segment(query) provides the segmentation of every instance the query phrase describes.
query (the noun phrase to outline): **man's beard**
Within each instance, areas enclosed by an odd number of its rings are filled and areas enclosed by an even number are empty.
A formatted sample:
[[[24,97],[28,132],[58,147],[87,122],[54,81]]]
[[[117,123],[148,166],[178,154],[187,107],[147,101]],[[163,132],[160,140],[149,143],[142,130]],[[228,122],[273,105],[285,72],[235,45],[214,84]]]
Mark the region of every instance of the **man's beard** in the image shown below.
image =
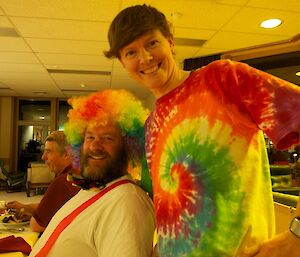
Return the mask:
[[[112,157],[107,153],[102,151],[102,152],[93,153],[91,152],[86,153],[82,153],[81,162],[81,176],[89,181],[95,181],[100,182],[104,184],[109,182],[126,174],[127,164],[127,156],[124,148],[114,157]],[[106,162],[100,167],[91,167],[88,162],[89,155],[96,155],[94,156],[100,155],[106,157],[102,162]]]

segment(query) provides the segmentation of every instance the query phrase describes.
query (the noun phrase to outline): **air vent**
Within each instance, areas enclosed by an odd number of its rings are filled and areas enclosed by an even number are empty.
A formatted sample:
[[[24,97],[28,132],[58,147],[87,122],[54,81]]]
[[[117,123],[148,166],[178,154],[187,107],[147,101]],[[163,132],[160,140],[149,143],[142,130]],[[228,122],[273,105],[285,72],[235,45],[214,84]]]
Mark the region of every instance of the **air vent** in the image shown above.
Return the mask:
[[[110,76],[111,74],[111,72],[109,71],[102,71],[80,70],[70,70],[54,69],[47,69],[48,73],[54,73],[71,74],[79,74],[96,75],[101,75]]]
[[[35,91],[37,92],[33,92],[33,94],[41,96],[46,95],[48,95],[48,93],[44,91]]]
[[[97,92],[97,90],[87,90],[77,89],[79,90],[75,89],[61,89],[62,92],[66,92],[71,93],[69,92],[83,93],[87,92],[88,93]]]
[[[19,34],[12,28],[10,28],[0,27],[0,37],[19,37]]]
[[[174,38],[174,41],[175,45],[184,46],[194,46],[198,47],[203,45],[206,41],[206,40],[197,39],[185,38]]]

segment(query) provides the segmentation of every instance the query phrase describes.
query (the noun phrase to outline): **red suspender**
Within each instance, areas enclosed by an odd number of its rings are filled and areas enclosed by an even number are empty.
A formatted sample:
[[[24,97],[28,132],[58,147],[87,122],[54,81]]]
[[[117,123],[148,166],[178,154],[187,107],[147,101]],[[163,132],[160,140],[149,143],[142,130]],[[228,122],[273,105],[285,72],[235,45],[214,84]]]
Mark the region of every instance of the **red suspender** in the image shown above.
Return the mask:
[[[45,244],[35,256],[38,257],[43,257],[47,256],[48,252],[50,251],[56,240],[64,229],[84,210],[100,198],[105,194],[114,188],[120,185],[127,183],[134,183],[133,181],[126,179],[124,179],[116,182],[105,188],[94,196],[82,204],[78,207],[62,220],[54,230],[48,239],[48,240]]]

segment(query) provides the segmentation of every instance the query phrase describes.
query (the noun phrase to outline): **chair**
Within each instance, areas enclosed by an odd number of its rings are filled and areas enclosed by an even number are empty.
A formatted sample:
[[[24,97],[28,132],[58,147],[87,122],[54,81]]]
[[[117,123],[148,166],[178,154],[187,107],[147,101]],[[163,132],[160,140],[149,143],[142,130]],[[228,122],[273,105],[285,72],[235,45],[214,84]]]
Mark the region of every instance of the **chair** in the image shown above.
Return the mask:
[[[27,174],[22,172],[8,172],[4,166],[4,161],[2,160],[0,160],[0,171],[5,180],[7,184],[7,191],[10,192],[19,191],[23,189],[25,187],[26,179]]]
[[[27,175],[26,192],[28,197],[29,197],[32,190],[39,191],[37,190],[42,190],[42,193],[46,190],[53,179],[54,179],[55,175],[54,173],[49,171],[49,169],[47,165],[43,163],[35,163],[31,162],[33,163],[29,163],[29,166],[27,170]]]
[[[280,191],[280,190],[292,187],[292,173],[293,171],[289,165],[270,165],[270,171],[271,175],[272,187],[273,191]]]

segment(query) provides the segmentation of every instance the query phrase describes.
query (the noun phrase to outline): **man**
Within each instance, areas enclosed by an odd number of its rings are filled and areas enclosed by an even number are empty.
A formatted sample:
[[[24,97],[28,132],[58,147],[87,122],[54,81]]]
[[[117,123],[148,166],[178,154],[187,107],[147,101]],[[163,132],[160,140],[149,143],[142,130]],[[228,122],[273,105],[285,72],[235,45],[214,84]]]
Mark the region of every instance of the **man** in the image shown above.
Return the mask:
[[[70,102],[73,107],[69,112],[69,121],[65,127],[65,131],[74,149],[73,153],[76,163],[76,157],[80,159],[81,178],[72,176],[73,181],[84,188],[64,205],[53,218],[42,236],[34,247],[30,256],[54,256],[75,257],[79,256],[100,257],[150,257],[152,250],[152,240],[155,226],[153,206],[150,198],[141,188],[134,183],[127,172],[128,166],[133,164],[137,165],[141,158],[141,154],[143,143],[143,125],[147,115],[140,103],[129,94],[124,91],[106,90],[87,97],[73,98]],[[80,148],[82,154],[76,154]]]
[[[131,6],[118,13],[109,28],[108,37],[110,49],[104,53],[108,57],[116,57],[134,80],[151,91],[157,99],[154,109],[146,123],[146,154],[152,180],[158,239],[158,252],[160,257],[217,256],[240,256],[242,252],[273,236],[275,228],[272,192],[269,168],[263,132],[271,139],[278,149],[285,149],[299,142],[300,114],[300,88],[297,86],[241,63],[228,60],[221,60],[213,62],[192,72],[182,70],[176,63],[174,58],[175,46],[172,30],[164,14],[155,8],[144,4]],[[270,242],[271,247],[264,251],[265,245],[261,248],[261,253],[268,252],[269,256],[299,256],[300,240],[300,224],[297,219],[292,222],[294,228],[284,236],[289,243],[281,245],[278,241]]]
[[[23,208],[26,213],[32,213],[33,215],[30,220],[30,227],[33,231],[40,232],[44,231],[54,214],[71,198],[79,191],[79,189],[66,180],[67,173],[72,172],[71,158],[70,147],[67,142],[64,132],[60,131],[54,131],[46,138],[45,145],[45,149],[42,157],[51,172],[55,173],[55,179],[52,181],[39,204],[23,204],[17,201],[7,203],[6,208],[12,208],[20,210]]]

